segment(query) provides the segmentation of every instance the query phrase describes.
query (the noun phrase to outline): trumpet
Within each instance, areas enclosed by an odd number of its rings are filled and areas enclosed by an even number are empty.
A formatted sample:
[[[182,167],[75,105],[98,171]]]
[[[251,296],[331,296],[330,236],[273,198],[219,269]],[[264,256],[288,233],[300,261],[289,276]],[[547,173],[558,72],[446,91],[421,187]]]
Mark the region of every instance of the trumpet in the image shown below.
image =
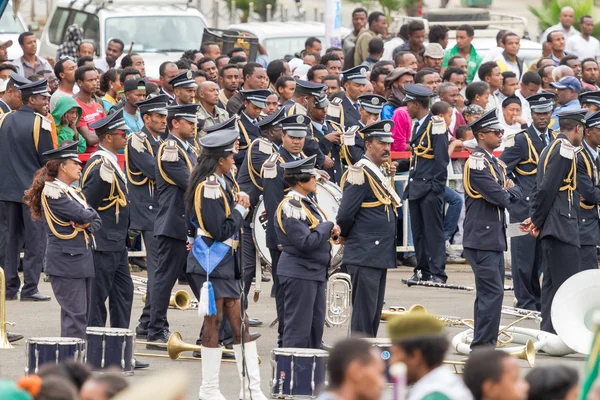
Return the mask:
[[[349,274],[343,273],[336,273],[331,276],[327,282],[326,293],[326,320],[329,325],[334,326],[340,326],[347,322],[350,319],[352,312],[351,306],[352,290],[351,278]]]

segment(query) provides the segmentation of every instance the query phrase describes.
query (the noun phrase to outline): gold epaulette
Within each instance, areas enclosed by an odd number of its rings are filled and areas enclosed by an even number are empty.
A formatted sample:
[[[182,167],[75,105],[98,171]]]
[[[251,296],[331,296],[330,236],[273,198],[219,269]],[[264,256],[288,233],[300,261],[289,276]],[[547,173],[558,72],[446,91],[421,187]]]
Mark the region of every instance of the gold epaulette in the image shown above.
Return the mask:
[[[167,140],[162,146],[162,153],[161,158],[160,156],[161,161],[170,162],[177,162],[179,159],[179,154],[178,147],[175,140]]]
[[[431,118],[432,122],[431,127],[431,134],[435,135],[439,134],[443,134],[447,133],[447,127],[445,122],[441,117],[437,116],[432,116]]]
[[[469,168],[481,171],[481,170],[485,169],[486,160],[484,154],[480,152],[474,152],[469,156],[468,160]]]
[[[104,181],[112,184],[115,178],[115,172],[114,168],[112,164],[109,160],[104,157],[101,157],[102,163],[99,170],[100,178]]]
[[[349,167],[346,173],[346,179],[350,184],[355,185],[363,185],[365,181],[365,176],[364,165],[353,165]]]
[[[560,156],[571,160],[574,158],[575,152],[576,147],[571,144],[567,139],[562,139],[561,137],[560,142],[561,143],[560,150]]]
[[[61,197],[63,192],[62,188],[57,184],[53,181],[46,181],[44,185],[43,192],[42,190],[43,195],[52,199],[57,199]]]
[[[279,157],[279,153],[273,153],[265,162],[262,167],[261,172],[263,179],[273,179],[277,177],[277,161]]]
[[[203,197],[209,199],[217,199],[223,197],[222,189],[220,184],[215,176],[211,174],[206,180],[204,184]]]
[[[341,107],[342,101],[343,100],[338,97],[335,98],[331,100],[327,110],[327,116],[333,118],[340,118],[341,114]]]
[[[146,151],[146,147],[147,135],[143,132],[139,131],[141,132],[134,132],[128,136],[131,143],[131,147],[136,150],[136,151],[141,153]]]

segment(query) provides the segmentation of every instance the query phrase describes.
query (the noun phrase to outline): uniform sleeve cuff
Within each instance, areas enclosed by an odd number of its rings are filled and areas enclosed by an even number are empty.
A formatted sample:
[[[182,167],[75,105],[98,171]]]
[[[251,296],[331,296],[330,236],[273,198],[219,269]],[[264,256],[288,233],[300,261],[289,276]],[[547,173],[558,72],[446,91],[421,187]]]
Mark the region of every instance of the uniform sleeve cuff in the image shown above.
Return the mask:
[[[239,204],[236,204],[235,208],[242,216],[245,219],[248,213],[249,212],[247,208],[244,207]]]

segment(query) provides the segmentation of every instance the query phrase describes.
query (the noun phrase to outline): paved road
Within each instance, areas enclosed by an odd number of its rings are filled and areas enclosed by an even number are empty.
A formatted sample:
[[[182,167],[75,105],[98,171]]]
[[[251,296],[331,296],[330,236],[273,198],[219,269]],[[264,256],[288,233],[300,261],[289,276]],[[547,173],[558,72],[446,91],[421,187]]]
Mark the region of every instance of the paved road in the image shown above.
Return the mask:
[[[416,303],[422,304],[432,313],[472,319],[474,292],[429,288],[408,288],[400,281],[409,277],[411,272],[404,267],[388,274],[386,305],[396,305],[408,307]],[[59,307],[54,299],[47,303],[31,303],[7,302],[8,320],[18,324],[10,329],[23,333],[27,337],[59,335]],[[269,292],[270,284],[267,285],[258,303],[251,303],[249,312],[251,316],[261,319],[266,325],[255,329],[263,335],[258,342],[259,353],[263,361],[261,366],[262,386],[267,394],[271,375],[270,356],[271,349],[276,346],[277,329],[266,327],[275,317],[274,300],[264,295]],[[187,394],[189,399],[196,399],[201,379],[201,361],[172,361],[168,359],[152,358],[143,358],[152,364],[148,370],[137,371],[127,380],[134,382],[139,379],[175,367],[188,370],[192,378]],[[10,350],[0,350],[0,378],[16,379],[23,374],[25,363],[25,340],[15,343],[15,348]],[[200,321],[195,311],[169,310],[169,320],[173,331],[179,331],[188,343],[194,343],[200,328]],[[239,387],[236,367],[234,363],[223,363],[221,371],[221,389],[226,399],[236,399],[239,391]],[[583,372],[584,362],[584,355],[573,355],[562,358],[555,358],[537,355],[537,366],[563,362]],[[474,285],[472,273],[468,266],[448,266],[451,284]],[[339,328],[325,328],[325,341],[332,344],[346,336],[347,326]],[[136,296],[134,306],[131,328],[134,329],[142,307],[140,296]],[[45,294],[52,294],[50,284],[41,282],[40,290]],[[447,332],[450,339],[462,329],[449,327]],[[446,359],[459,360],[464,357],[456,354],[451,350]],[[381,324],[379,337],[387,337],[385,322]],[[534,321],[526,321],[519,326],[536,328]],[[513,298],[508,291],[504,303],[511,306]],[[503,318],[502,324],[510,323],[514,319],[509,316]],[[527,364],[521,360],[523,373],[527,372]],[[142,346],[138,346],[138,351],[148,352]],[[182,286],[177,289],[187,289]]]

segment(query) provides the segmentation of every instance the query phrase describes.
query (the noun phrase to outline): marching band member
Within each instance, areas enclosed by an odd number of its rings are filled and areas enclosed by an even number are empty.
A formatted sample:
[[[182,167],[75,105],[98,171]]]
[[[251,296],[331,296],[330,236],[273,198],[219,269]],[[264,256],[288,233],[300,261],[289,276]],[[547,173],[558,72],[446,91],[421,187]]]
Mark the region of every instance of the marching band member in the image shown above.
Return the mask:
[[[225,130],[209,134],[201,139],[202,155],[190,178],[190,183],[185,197],[186,207],[196,231],[194,242],[188,258],[188,271],[198,288],[203,287],[200,297],[199,312],[204,318],[203,326],[204,334],[202,351],[202,383],[199,394],[200,399],[225,399],[219,390],[219,374],[222,350],[218,345],[219,330],[224,314],[231,325],[234,335],[234,350],[242,387],[240,398],[266,399],[260,389],[260,378],[256,342],[250,340],[246,318],[241,319],[240,286],[238,280],[241,276],[237,257],[238,233],[242,227],[250,205],[249,195],[239,191],[226,177],[235,163],[234,156],[237,151],[234,144],[238,139],[238,130]],[[246,367],[248,382],[244,377],[243,371]],[[244,355],[241,343],[244,334]],[[243,331],[241,323],[245,324]]]
[[[337,240],[341,229],[333,222],[327,221],[324,212],[318,205],[312,196],[317,191],[317,180],[321,175],[315,170],[316,156],[306,158],[281,164],[284,170],[283,179],[291,189],[279,205],[275,214],[275,224],[278,240],[283,249],[278,264],[277,271],[285,304],[284,315],[283,347],[304,348],[321,348],[326,309],[326,292],[327,272],[331,257],[331,239]]]
[[[522,229],[541,239],[543,274],[541,304],[541,331],[555,333],[550,312],[555,293],[568,278],[580,271],[579,255],[580,249],[579,222],[579,209],[576,205],[580,200],[580,195],[577,189],[576,174],[577,152],[582,140],[587,109],[574,109],[558,113],[560,132],[555,139],[544,151],[540,157],[536,180],[536,190],[530,216],[522,224]]]
[[[239,172],[239,170],[244,160],[248,148],[252,141],[260,137],[260,130],[256,125],[260,120],[261,111],[266,107],[267,97],[272,93],[268,90],[264,89],[258,89],[254,90],[246,90],[241,92],[243,96],[244,100],[243,106],[239,113],[240,117],[237,122],[240,134],[239,153],[235,154],[236,168]]]
[[[506,140],[505,148],[500,157],[506,166],[508,176],[514,176],[515,183],[522,191],[521,199],[509,205],[510,223],[523,222],[530,214],[530,208],[536,183],[536,175],[540,155],[549,142],[553,140],[555,133],[548,126],[553,108],[555,95],[550,93],[541,93],[528,97],[527,101],[530,105],[533,122],[527,129]],[[542,268],[542,258],[541,245],[539,240],[529,235],[511,237],[511,243],[512,277],[515,297],[519,308],[537,311],[541,310],[541,288],[539,278]]]
[[[412,280],[418,280],[431,281],[437,283],[446,283],[447,277],[445,270],[446,255],[445,246],[445,238],[443,226],[443,214],[444,196],[447,177],[447,169],[449,162],[447,129],[444,123],[436,123],[435,119],[430,112],[429,105],[433,92],[421,84],[404,84],[406,94],[404,100],[407,105],[407,111],[412,118],[417,120],[413,126],[410,144],[412,148],[412,155],[408,181],[403,197],[409,201],[410,218],[417,262]]]
[[[263,180],[263,197],[267,219],[266,232],[266,244],[269,249],[271,257],[273,284],[272,294],[275,294],[278,323],[278,347],[281,347],[284,327],[284,303],[283,292],[280,288],[277,271],[277,267],[281,252],[280,244],[275,229],[274,218],[277,208],[289,189],[283,178],[283,168],[279,164],[306,158],[302,151],[307,133],[307,127],[310,121],[309,117],[302,115],[293,115],[279,120],[283,130],[282,144],[277,153],[273,153],[264,164],[261,172]]]
[[[328,111],[328,118],[338,123],[347,130],[353,126],[359,125],[359,121],[361,120],[359,96],[362,95],[365,87],[368,82],[367,75],[369,68],[363,65],[359,65],[342,72],[342,83],[344,87],[344,94],[341,103],[333,102]]]
[[[393,141],[391,133],[393,122],[389,120],[383,120],[363,129],[365,144],[365,156],[345,172],[341,185],[343,194],[337,217],[337,223],[341,229],[340,243],[345,244],[344,261],[352,278],[352,313],[351,328],[352,332],[360,332],[370,337],[376,337],[380,321],[385,292],[387,269],[396,267],[396,233],[397,209],[401,204],[401,200],[389,182],[390,177],[383,176],[382,166],[390,160],[390,145]],[[395,165],[390,170],[392,177],[395,173]]]
[[[90,206],[97,210],[102,220],[102,228],[94,234],[96,245],[93,252],[95,271],[95,278],[92,286],[89,322],[89,326],[102,327],[106,326],[107,314],[105,303],[109,298],[110,320],[110,327],[129,329],[133,296],[133,284],[130,274],[126,242],[128,233],[130,211],[128,194],[125,175],[118,164],[117,155],[127,144],[126,130],[128,129],[123,118],[123,109],[90,124],[90,128],[94,129],[100,141],[98,149],[92,154],[83,171],[81,181],[82,190]]]
[[[504,163],[493,156],[492,152],[502,144],[503,129],[496,115],[497,109],[492,109],[470,125],[478,144],[466,162],[464,169],[465,206],[464,235],[463,243],[465,255],[475,275],[476,293],[474,308],[474,333],[471,348],[479,346],[495,346],[498,336],[504,292],[504,253],[507,249],[505,210],[508,206],[521,198],[522,193],[520,187],[515,187],[512,181],[506,177],[506,167]]]
[[[103,225],[98,213],[87,203],[81,192],[70,185],[80,179],[82,167],[77,154],[77,142],[65,140],[60,148],[42,153],[47,162],[34,176],[32,186],[25,193],[25,199],[34,220],[42,219],[46,228],[47,240],[45,263],[45,271],[50,277],[50,282],[55,296],[61,308],[61,337],[75,337],[85,339],[88,321],[92,280],[95,275],[92,251],[94,240],[92,233],[98,231]]]
[[[136,336],[144,339],[147,335],[155,277],[155,273],[158,262],[158,248],[154,233],[154,224],[158,210],[158,200],[155,192],[156,180],[156,155],[162,140],[159,135],[166,130],[167,103],[169,99],[168,95],[160,95],[137,103],[144,126],[140,132],[133,132],[129,135],[125,153],[126,174],[131,202],[130,220],[130,230],[141,232],[146,251],[146,263],[148,280],[145,304],[136,329]]]
[[[154,229],[158,250],[158,263],[155,274],[155,281],[148,329],[147,342],[166,343],[170,335],[167,317],[167,312],[172,289],[182,271],[185,271],[187,260],[186,235],[186,221],[184,199],[191,171],[196,164],[198,155],[188,141],[195,137],[198,105],[190,104],[167,106],[167,126],[170,132],[165,142],[160,145],[156,157],[156,193],[158,200],[158,212],[155,222]],[[165,350],[164,346],[147,345],[147,349]]]
[[[308,103],[310,96],[313,96],[313,93],[318,93],[323,91],[327,88],[325,85],[298,79],[294,79],[296,83],[295,89],[292,98],[284,102],[282,108],[284,108],[286,116],[301,114],[302,115],[308,115]]]
[[[580,269],[582,270],[598,268],[598,261],[596,249],[600,242],[600,229],[598,204],[600,204],[600,190],[599,179],[600,161],[598,155],[598,148],[600,145],[600,111],[586,115],[586,126],[582,145],[582,149],[577,155],[577,188],[582,198],[580,202],[579,218],[580,224],[580,240],[581,250],[579,251]]]

